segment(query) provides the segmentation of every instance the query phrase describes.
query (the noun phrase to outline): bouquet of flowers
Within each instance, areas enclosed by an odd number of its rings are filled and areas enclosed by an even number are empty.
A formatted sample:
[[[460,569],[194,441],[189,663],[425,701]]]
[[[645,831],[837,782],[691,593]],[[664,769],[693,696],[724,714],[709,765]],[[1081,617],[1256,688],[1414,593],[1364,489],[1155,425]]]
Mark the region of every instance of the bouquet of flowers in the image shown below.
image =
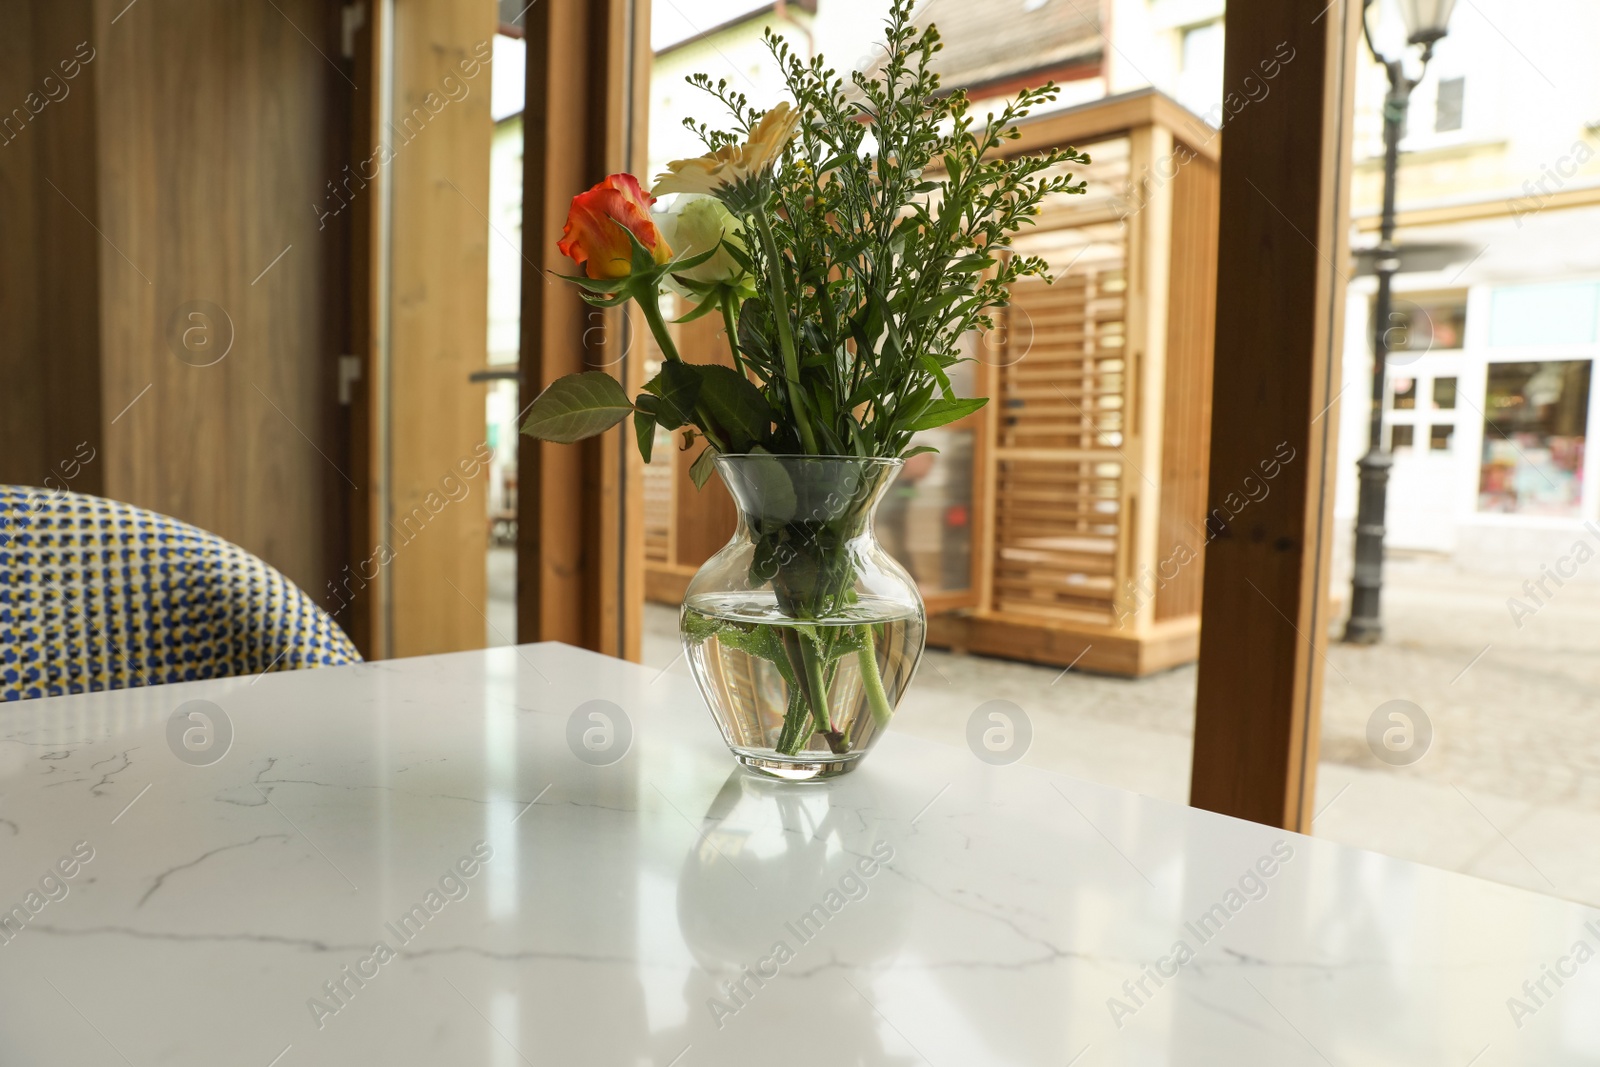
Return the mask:
[[[873,70],[841,76],[819,56],[806,62],[770,30],[766,40],[792,98],[761,111],[725,82],[695,74],[689,81],[718,100],[732,117],[729,131],[686,120],[708,149],[704,156],[671,162],[648,194],[633,175],[615,174],[575,198],[559,249],[584,269],[572,280],[597,307],[636,301],[665,358],[658,374],[633,398],[605,371],[589,371],[555,380],[532,404],[523,431],[550,442],[571,442],[604,432],[631,415],[639,448],[648,462],[658,426],[707,445],[690,472],[699,487],[719,457],[773,457],[744,464],[734,495],[765,500],[752,519],[751,575],[771,587],[781,617],[802,623],[777,634],[758,622],[686,619],[686,642],[716,636],[776,665],[789,695],[776,750],[791,755],[816,732],[836,753],[853,740],[826,706],[838,659],[860,652],[862,686],[876,721],[891,709],[872,668],[872,634],[863,627],[803,625],[835,617],[855,600],[855,565],[844,545],[861,534],[882,479],[866,476],[853,492],[807,482],[806,467],[784,457],[838,457],[893,461],[926,450],[913,436],[972,414],[986,399],[956,396],[949,375],[967,331],[990,327],[989,311],[1005,303],[1009,284],[1022,276],[1048,276],[1043,260],[1011,251],[1007,243],[1051,194],[1084,192],[1064,165],[1089,163],[1088,156],[1063,147],[1034,154],[1005,154],[1019,120],[1057,95],[1054,84],[1023,91],[997,113],[975,118],[963,91],[944,92],[930,62],[941,47],[937,28],[911,23],[912,0],[896,0],[889,18],[883,56]],[[718,313],[726,329],[733,365],[691,362],[678,352],[662,312],[662,293],[670,288],[694,304],[684,319]],[[651,210],[668,193],[675,197],[665,213]]]

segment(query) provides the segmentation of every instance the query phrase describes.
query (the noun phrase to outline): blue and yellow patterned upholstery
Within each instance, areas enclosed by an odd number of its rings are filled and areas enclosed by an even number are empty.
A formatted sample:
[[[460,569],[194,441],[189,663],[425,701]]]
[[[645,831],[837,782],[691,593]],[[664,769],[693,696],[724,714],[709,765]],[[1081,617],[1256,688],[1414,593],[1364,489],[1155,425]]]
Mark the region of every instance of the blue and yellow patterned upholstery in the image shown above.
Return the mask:
[[[213,534],[159,514],[95,496],[0,484],[0,701],[360,662],[361,656],[336,623],[295,585],[257,557]]]

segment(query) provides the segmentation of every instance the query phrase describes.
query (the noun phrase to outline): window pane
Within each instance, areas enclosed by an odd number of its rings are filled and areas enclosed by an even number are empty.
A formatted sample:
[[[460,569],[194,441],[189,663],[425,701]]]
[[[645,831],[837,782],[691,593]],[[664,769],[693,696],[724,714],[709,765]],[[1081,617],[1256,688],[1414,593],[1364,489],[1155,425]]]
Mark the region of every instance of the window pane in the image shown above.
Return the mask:
[[[1393,383],[1393,389],[1392,410],[1414,410],[1416,406],[1417,392],[1417,381],[1413,378],[1394,378]]]
[[[1196,114],[1209,115],[1215,112],[1222,102],[1223,78],[1223,23],[1219,21],[1189,28],[1183,32],[1181,46],[1181,66],[1177,81],[1176,94],[1179,100]]]
[[[526,47],[523,40],[500,34],[494,36],[490,112],[494,125],[490,146],[487,245],[488,300],[486,365],[509,373],[519,364],[521,335],[522,226],[524,133],[523,116]],[[486,441],[491,449],[486,500],[488,516],[486,644],[492,647],[516,643],[516,549],[518,470],[518,386],[514,377],[491,380],[485,391]],[[520,5],[501,15],[508,22],[523,9]]]
[[[1455,131],[1462,128],[1464,93],[1464,77],[1455,77],[1439,80],[1437,91],[1435,122],[1435,132],[1443,132]]]
[[[1600,848],[1574,849],[1579,821],[1600,815],[1600,674],[1592,670],[1600,586],[1565,577],[1579,539],[1595,544],[1582,520],[1596,518],[1596,490],[1582,485],[1586,418],[1600,422],[1589,363],[1600,363],[1600,207],[1557,209],[1553,196],[1593,183],[1597,72],[1593,51],[1574,44],[1600,39],[1600,3],[1561,4],[1562,18],[1545,26],[1540,5],[1460,1],[1410,110],[1415,140],[1400,155],[1394,192],[1405,244],[1462,245],[1458,261],[1437,271],[1398,274],[1393,318],[1373,315],[1371,292],[1351,286],[1341,307],[1350,348],[1365,356],[1373,330],[1388,332],[1387,380],[1419,378],[1415,410],[1384,410],[1386,437],[1394,449],[1384,515],[1380,645],[1363,648],[1366,626],[1326,645],[1317,798],[1309,807],[1317,836],[1600,906]],[[1334,629],[1350,618],[1372,571],[1357,563],[1360,466],[1369,445],[1363,390],[1371,363],[1346,360],[1338,460],[1324,485],[1336,516],[1329,581]],[[1363,250],[1377,245],[1385,194],[1383,128],[1390,83],[1364,43],[1356,58],[1352,175],[1340,174]],[[1376,43],[1415,73],[1419,49],[1407,47],[1401,10],[1450,8],[1450,0],[1382,0],[1367,5]],[[1559,956],[1565,934],[1551,933],[1545,954]],[[1332,233],[1346,223],[1330,209],[1321,224]],[[1223,146],[1224,161],[1249,132]],[[1450,314],[1437,306],[1454,290]]]
[[[1577,515],[1580,506],[1591,369],[1590,361],[1489,364],[1486,396],[1484,441],[1479,496],[1479,511],[1554,516]]]
[[[1441,377],[1434,380],[1433,387],[1433,406],[1435,410],[1455,410],[1456,403],[1457,377]]]
[[[1492,294],[1490,316],[1490,344],[1496,346],[1520,346],[1593,343],[1596,339],[1597,314],[1600,310],[1600,283],[1582,282],[1532,285],[1498,288]]]
[[[1465,291],[1437,294],[1395,295],[1385,340],[1390,350],[1420,353],[1436,350],[1451,350],[1462,348],[1465,331],[1467,302]]]

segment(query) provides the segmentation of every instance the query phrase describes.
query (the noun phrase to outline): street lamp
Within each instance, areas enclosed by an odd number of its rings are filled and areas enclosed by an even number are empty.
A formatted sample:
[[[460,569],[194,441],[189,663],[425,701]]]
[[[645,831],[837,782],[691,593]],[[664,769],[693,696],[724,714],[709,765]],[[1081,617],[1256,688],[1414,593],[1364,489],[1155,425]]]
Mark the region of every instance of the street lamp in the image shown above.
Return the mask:
[[[1343,640],[1359,644],[1374,644],[1383,637],[1380,610],[1384,548],[1386,496],[1392,457],[1385,449],[1382,435],[1388,324],[1392,308],[1391,283],[1402,262],[1394,241],[1396,186],[1400,139],[1412,91],[1420,81],[1436,42],[1444,36],[1455,0],[1397,0],[1410,46],[1420,46],[1419,69],[1414,77],[1406,75],[1402,56],[1388,58],[1375,46],[1369,20],[1375,0],[1364,0],[1363,28],[1370,51],[1386,72],[1390,86],[1383,108],[1385,153],[1383,198],[1380,240],[1374,251],[1378,287],[1374,311],[1373,345],[1374,349],[1368,451],[1359,461],[1359,491],[1351,611]]]
[[[1448,22],[1456,0],[1399,0],[1400,12],[1408,33],[1408,44],[1430,46],[1446,35]],[[1376,59],[1381,63],[1386,61],[1374,51]],[[1372,0],[1365,0],[1365,6],[1370,6]],[[1424,64],[1429,56],[1424,55]]]

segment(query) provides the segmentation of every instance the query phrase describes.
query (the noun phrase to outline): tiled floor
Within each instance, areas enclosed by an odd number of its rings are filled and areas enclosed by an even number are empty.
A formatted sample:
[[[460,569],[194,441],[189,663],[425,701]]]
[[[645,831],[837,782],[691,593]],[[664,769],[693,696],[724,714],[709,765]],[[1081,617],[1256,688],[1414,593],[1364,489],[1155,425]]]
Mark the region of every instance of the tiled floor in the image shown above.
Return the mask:
[[[1385,605],[1387,640],[1370,649],[1329,642],[1315,833],[1338,841],[1600,906],[1600,585],[1569,583],[1519,630],[1505,602],[1520,593],[1520,579],[1468,575],[1441,561],[1395,560],[1389,568]],[[998,697],[1014,701],[1029,714],[1034,737],[1024,762],[1182,803],[1188,794],[1195,674],[1192,666],[1134,682],[998,660],[930,651],[894,722],[897,730],[957,745],[965,744],[967,721],[978,704]],[[1411,700],[1425,712],[1435,732],[1427,754],[1411,766],[1389,767],[1374,756],[1366,741],[1367,722],[1379,706],[1393,699]],[[653,605],[647,609],[644,660],[685,673],[677,642],[675,610]]]

